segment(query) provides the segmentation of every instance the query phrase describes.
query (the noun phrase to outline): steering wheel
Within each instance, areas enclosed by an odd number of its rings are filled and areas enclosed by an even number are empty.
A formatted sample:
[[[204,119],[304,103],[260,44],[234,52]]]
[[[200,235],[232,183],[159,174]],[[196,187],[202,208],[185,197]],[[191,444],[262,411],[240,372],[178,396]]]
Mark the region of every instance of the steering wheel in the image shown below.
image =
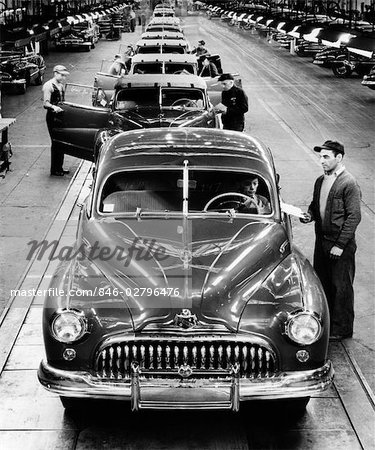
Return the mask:
[[[182,69],[178,70],[172,73],[175,74],[186,74],[186,70],[185,69]]]
[[[203,210],[204,211],[206,212],[211,205],[213,203],[217,200],[221,199],[221,198],[230,196],[233,197],[240,197],[245,200],[245,201],[250,199],[250,197],[244,194],[236,192],[229,192],[227,193],[219,194],[208,201]],[[237,208],[241,203],[241,201],[235,200],[225,200],[227,201],[220,202],[218,206],[222,206],[226,203],[232,202],[238,203],[238,204]],[[229,209],[227,208],[215,208],[218,209]]]
[[[197,101],[195,100],[190,99],[186,98],[181,98],[172,103],[171,107],[176,106],[177,106],[180,104],[187,107],[198,107]]]

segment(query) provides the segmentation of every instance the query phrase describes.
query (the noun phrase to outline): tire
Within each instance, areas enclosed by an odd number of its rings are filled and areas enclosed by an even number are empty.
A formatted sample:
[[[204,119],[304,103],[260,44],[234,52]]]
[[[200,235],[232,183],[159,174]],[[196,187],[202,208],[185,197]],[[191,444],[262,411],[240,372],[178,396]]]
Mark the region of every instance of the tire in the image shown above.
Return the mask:
[[[65,409],[71,411],[76,410],[80,410],[89,409],[92,403],[89,399],[77,398],[60,396],[60,399],[62,404]]]
[[[35,80],[35,85],[42,85],[44,80],[44,76],[43,74],[39,74]]]
[[[25,83],[21,84],[17,90],[17,94],[22,95],[26,93],[27,88],[27,84]]]
[[[343,63],[341,64],[334,64],[332,68],[332,70],[335,76],[339,78],[348,78],[352,73],[352,69],[347,64]]]
[[[284,413],[291,418],[294,419],[301,417],[305,414],[307,405],[309,403],[310,397],[303,397],[301,398],[295,398],[291,399],[279,400],[276,403],[276,407],[280,413]]]

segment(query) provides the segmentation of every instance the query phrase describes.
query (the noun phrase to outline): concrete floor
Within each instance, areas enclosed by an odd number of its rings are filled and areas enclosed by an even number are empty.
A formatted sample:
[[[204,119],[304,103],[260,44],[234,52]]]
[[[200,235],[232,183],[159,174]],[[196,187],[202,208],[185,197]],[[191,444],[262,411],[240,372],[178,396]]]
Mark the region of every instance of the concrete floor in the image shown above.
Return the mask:
[[[0,394],[2,401],[0,412],[0,439],[6,449],[95,448],[198,448],[214,448],[237,449],[247,448],[344,449],[371,448],[374,437],[374,414],[371,387],[375,389],[374,342],[374,185],[372,175],[374,168],[374,140],[375,93],[360,86],[360,79],[337,80],[330,71],[313,65],[306,59],[291,56],[285,51],[249,33],[243,33],[213,21],[195,17],[184,20],[184,30],[192,44],[203,37],[209,50],[222,56],[224,70],[239,72],[250,101],[246,130],[268,144],[274,153],[276,166],[281,176],[282,194],[286,202],[305,208],[310,201],[314,180],[322,172],[311,148],[327,139],[337,139],[344,143],[347,151],[346,166],[359,180],[363,194],[363,219],[359,228],[356,285],[356,317],[354,339],[330,346],[330,356],[336,368],[336,383],[329,391],[311,400],[305,416],[297,421],[288,418],[288,411],[274,413],[263,405],[254,405],[237,416],[221,413],[143,413],[139,416],[129,415],[127,406],[110,404],[88,411],[84,417],[65,414],[57,396],[45,392],[36,381],[36,369],[43,352],[40,323],[42,298],[16,299],[11,308],[5,310],[0,330]],[[84,162],[77,173],[63,179],[49,178],[49,142],[40,101],[41,88],[31,87],[25,96],[3,98],[3,117],[17,116],[17,122],[10,131],[14,147],[13,170],[0,184],[0,253],[3,259],[0,264],[1,304],[6,305],[10,290],[17,287],[46,287],[55,267],[53,263],[26,260],[29,239],[60,238],[60,246],[73,241],[78,213],[75,204],[84,198],[90,183],[89,164]],[[120,43],[103,41],[91,53],[51,53],[47,60],[49,70],[57,63],[63,63],[71,69],[71,82],[91,84],[102,59],[117,53]],[[296,242],[311,259],[314,235],[312,226],[304,226],[295,220],[294,232]],[[140,33],[138,29],[135,34],[124,34],[121,43],[135,42]],[[66,165],[72,169],[78,167],[79,160],[67,158]]]

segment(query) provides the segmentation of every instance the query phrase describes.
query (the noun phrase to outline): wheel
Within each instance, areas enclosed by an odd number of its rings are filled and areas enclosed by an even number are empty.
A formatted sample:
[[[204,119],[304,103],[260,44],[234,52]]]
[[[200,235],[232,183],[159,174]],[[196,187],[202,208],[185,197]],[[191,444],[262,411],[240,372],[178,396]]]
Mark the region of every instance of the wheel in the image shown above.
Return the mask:
[[[348,65],[343,62],[344,63],[338,64],[334,64],[332,68],[332,70],[335,76],[339,78],[345,78],[349,77],[352,73],[352,68]]]
[[[24,84],[19,85],[17,91],[18,94],[21,95],[26,93],[27,87],[26,83],[22,83]]]
[[[304,415],[306,411],[307,404],[309,403],[310,397],[304,397],[300,398],[297,398],[281,400],[277,400],[275,405],[280,414],[284,414],[288,416],[293,419],[294,418],[298,418]]]
[[[43,74],[39,74],[35,80],[35,85],[42,85],[44,80],[44,76]]]
[[[76,410],[89,409],[91,403],[90,399],[77,398],[60,396],[60,399],[63,406],[66,410]]]

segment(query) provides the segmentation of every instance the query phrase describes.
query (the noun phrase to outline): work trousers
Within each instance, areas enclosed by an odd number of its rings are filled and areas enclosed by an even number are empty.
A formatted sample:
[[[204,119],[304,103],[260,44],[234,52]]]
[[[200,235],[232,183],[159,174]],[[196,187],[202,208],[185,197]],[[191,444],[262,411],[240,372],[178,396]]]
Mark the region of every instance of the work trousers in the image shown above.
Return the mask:
[[[53,113],[48,111],[47,113],[46,120],[48,131],[51,138],[51,167],[50,169],[51,173],[57,172],[61,172],[63,170],[64,154],[64,153],[58,150],[55,143],[53,142],[52,137],[52,131],[54,122],[54,118]]]
[[[334,243],[323,238],[317,237],[314,253],[314,268],[323,286],[327,299],[330,313],[331,335],[350,336],[353,334],[354,311],[354,295],[353,284],[355,273],[355,260],[356,244],[354,239],[349,242],[345,248],[341,256],[337,259],[331,259],[329,255]]]

